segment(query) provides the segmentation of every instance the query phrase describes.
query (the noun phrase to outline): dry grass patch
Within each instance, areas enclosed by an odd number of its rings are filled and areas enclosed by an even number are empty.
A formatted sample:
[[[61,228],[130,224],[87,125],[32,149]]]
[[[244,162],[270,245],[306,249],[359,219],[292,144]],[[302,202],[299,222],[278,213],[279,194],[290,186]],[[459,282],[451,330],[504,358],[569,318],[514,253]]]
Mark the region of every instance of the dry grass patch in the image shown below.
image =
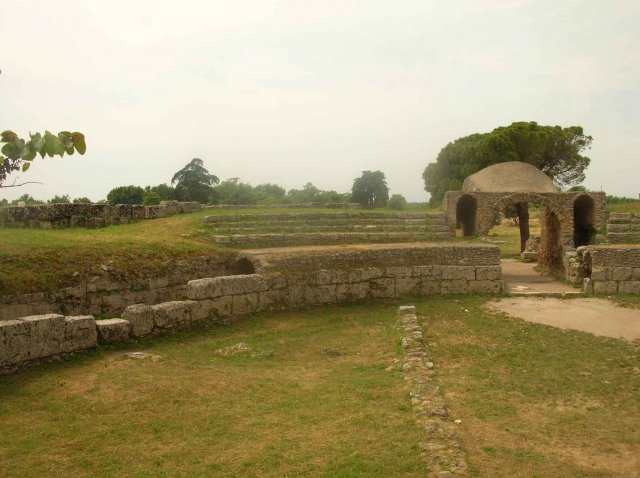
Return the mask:
[[[547,326],[529,323],[482,309],[482,297],[428,299],[418,303],[418,311],[426,317],[423,326],[436,363],[437,379],[453,418],[461,419],[461,442],[467,453],[474,476],[493,477],[637,477],[640,463],[640,375],[633,371],[640,366],[640,344],[573,331],[564,331]]]
[[[311,476],[315,477],[424,476],[425,467],[418,450],[420,435],[414,421],[402,375],[398,368],[387,369],[399,355],[399,332],[396,327],[395,308],[388,306],[355,306],[259,316],[225,327],[216,327],[140,342],[134,349],[162,356],[158,360],[125,358],[125,352],[132,348],[111,349],[0,380],[0,476],[185,476],[258,477]],[[250,345],[251,351],[220,358],[215,351],[242,341]],[[336,357],[322,351],[328,348],[339,351]]]

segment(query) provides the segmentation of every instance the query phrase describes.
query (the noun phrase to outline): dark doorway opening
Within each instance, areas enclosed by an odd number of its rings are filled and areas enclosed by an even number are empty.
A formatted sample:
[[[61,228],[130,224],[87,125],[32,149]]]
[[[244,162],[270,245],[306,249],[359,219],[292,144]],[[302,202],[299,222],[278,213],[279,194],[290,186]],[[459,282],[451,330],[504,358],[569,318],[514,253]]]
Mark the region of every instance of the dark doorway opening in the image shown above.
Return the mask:
[[[594,201],[590,196],[584,195],[580,195],[574,202],[573,212],[574,218],[574,231],[573,238],[575,247],[592,244],[596,232],[594,226]]]
[[[476,219],[477,201],[473,196],[463,195],[458,201],[456,207],[456,219],[458,224],[462,230],[462,235],[465,237],[474,236],[476,232]]]
[[[254,264],[249,260],[245,258],[242,258],[237,261],[231,266],[231,272],[230,270],[231,275],[241,275],[254,274],[256,273]]]

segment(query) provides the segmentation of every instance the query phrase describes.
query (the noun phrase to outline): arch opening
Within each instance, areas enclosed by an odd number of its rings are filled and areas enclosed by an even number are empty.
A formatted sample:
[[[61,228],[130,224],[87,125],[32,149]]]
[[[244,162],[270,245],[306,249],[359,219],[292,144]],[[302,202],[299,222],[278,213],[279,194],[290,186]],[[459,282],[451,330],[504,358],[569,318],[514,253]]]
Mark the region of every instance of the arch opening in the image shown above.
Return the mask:
[[[230,269],[231,275],[242,275],[255,274],[256,272],[254,264],[250,260],[246,258],[241,258],[233,264]]]
[[[595,236],[594,217],[594,202],[593,198],[587,195],[581,195],[575,199],[573,207],[574,228],[573,237],[574,247],[592,244]]]
[[[475,235],[476,231],[476,222],[477,202],[474,196],[464,195],[459,198],[456,207],[456,220],[462,231],[462,235],[465,237],[469,237]]]

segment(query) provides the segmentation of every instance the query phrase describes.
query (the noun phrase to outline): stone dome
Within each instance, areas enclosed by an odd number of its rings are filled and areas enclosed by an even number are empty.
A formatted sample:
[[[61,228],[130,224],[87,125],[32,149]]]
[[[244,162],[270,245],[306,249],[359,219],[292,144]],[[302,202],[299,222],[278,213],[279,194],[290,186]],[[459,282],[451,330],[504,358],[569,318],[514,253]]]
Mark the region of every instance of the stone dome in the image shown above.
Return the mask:
[[[536,167],[530,164],[522,162],[513,161],[494,164],[483,169],[469,176],[465,179],[461,191],[468,192],[528,192],[541,193],[558,192],[551,179]]]

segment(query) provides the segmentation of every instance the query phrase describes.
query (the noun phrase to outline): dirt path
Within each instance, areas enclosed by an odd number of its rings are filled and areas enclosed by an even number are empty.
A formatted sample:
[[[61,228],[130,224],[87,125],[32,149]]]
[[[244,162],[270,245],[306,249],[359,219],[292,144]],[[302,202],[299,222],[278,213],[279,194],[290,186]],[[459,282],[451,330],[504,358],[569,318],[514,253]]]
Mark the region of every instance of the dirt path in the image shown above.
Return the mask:
[[[532,293],[555,293],[580,292],[580,289],[575,288],[561,282],[547,275],[542,274],[534,270],[537,264],[533,263],[524,263],[516,260],[508,259],[502,259],[501,262],[503,277],[509,293],[523,294]]]
[[[579,298],[567,300],[553,298],[511,297],[489,302],[485,306],[493,310],[498,310],[527,321],[554,326],[563,329],[571,329],[583,331],[596,335],[633,340],[640,340],[640,310],[620,307],[605,299],[593,298]]]

